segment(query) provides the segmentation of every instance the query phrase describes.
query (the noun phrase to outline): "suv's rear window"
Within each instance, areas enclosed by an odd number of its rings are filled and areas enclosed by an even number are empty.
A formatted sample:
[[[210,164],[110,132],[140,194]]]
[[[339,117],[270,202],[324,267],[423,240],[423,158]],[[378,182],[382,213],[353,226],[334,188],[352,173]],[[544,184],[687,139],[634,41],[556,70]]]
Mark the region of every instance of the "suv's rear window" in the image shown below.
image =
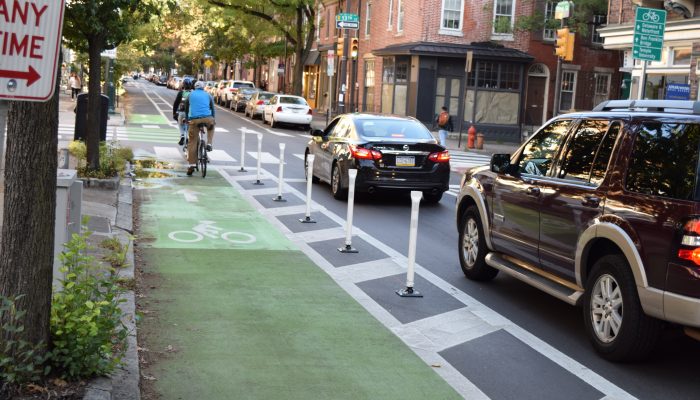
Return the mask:
[[[628,190],[639,193],[685,200],[696,200],[696,187],[700,138],[700,124],[690,123],[678,123],[644,122],[640,128],[635,140],[632,156],[629,162],[626,186]]]
[[[234,88],[254,88],[254,86],[252,83],[246,82],[234,82],[233,85]]]

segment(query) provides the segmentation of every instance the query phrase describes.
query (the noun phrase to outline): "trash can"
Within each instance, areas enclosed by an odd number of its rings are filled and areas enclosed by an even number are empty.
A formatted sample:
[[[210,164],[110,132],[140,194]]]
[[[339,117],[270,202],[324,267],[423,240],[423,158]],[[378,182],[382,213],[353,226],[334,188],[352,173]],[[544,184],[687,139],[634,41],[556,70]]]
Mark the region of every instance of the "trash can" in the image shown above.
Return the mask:
[[[76,117],[74,135],[74,140],[85,140],[87,136],[87,123],[88,101],[89,93],[84,93],[77,96],[77,105],[75,109]],[[109,98],[104,95],[100,95],[100,106],[99,111],[101,116],[100,131],[100,141],[106,141],[107,124],[108,114]]]

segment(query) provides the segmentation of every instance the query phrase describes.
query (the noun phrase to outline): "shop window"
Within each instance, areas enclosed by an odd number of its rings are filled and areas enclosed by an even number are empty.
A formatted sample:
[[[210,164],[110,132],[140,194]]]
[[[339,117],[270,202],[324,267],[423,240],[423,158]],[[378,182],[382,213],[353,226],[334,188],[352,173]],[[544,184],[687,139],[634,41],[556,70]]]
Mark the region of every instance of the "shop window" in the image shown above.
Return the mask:
[[[396,64],[395,75],[395,82],[399,84],[403,83],[404,84],[408,82],[408,62],[400,62]]]
[[[383,57],[382,78],[382,87],[381,110],[382,113],[392,113],[393,107],[394,81],[395,83],[394,66],[395,66],[393,57]]]
[[[548,28],[548,24],[554,19],[554,15],[556,4],[556,2],[552,1],[548,1],[545,3],[544,18],[544,22],[543,39],[546,40],[552,40],[552,41],[556,39],[556,29]]]
[[[483,88],[497,88],[498,78],[498,64],[495,62],[478,62],[478,82],[477,86]]]
[[[464,8],[463,0],[443,0],[442,4],[442,8],[441,29],[456,30],[461,30],[462,13]]]
[[[562,71],[561,93],[560,100],[560,105],[559,109],[563,111],[573,110],[575,105],[575,91],[577,76],[577,71]]]
[[[493,33],[498,35],[507,34],[511,34],[513,25],[514,0],[495,0],[494,8]]]
[[[517,90],[520,88],[520,66],[513,64],[500,64],[500,78],[499,87],[500,89]]]
[[[595,44],[603,44],[604,42],[603,38],[600,35],[598,29],[604,27],[607,22],[607,15],[593,15],[593,26],[592,33],[591,42]]]

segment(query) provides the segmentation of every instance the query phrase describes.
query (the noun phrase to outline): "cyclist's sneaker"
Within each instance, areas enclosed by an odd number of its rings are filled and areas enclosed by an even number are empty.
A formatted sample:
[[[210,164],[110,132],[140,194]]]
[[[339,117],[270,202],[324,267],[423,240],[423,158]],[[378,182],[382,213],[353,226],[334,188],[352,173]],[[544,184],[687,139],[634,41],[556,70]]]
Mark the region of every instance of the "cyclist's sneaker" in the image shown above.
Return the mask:
[[[184,136],[181,136],[179,140],[178,145],[182,146],[183,145],[185,140]]]
[[[189,166],[187,170],[187,176],[191,176],[193,173],[195,169],[195,167],[193,166]]]
[[[206,146],[206,150],[207,152],[211,152],[213,149],[211,144],[207,144]]]

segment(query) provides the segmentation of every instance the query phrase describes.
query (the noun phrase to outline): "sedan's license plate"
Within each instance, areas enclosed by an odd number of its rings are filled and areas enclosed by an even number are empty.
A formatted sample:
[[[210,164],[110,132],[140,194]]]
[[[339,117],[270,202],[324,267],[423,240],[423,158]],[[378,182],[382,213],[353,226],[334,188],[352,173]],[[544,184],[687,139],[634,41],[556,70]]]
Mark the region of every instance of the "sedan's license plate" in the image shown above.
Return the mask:
[[[411,167],[415,166],[415,157],[413,156],[397,156],[396,159],[396,166],[403,167]]]

